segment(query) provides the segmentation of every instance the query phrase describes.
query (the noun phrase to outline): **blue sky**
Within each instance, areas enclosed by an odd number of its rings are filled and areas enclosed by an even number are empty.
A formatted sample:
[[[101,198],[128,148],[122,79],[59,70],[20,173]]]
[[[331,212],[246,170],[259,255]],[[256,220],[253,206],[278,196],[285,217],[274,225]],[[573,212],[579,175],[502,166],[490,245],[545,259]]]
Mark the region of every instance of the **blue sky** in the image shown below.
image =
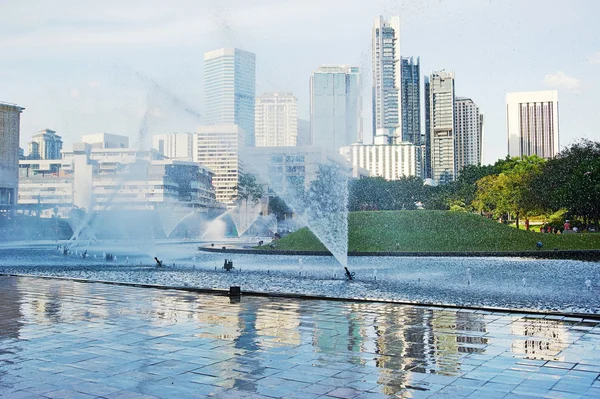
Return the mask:
[[[47,128],[55,129],[68,147],[82,135],[101,132],[129,135],[133,145],[148,146],[150,135],[173,131],[194,131],[196,126],[203,124],[203,53],[216,48],[235,46],[257,53],[257,91],[288,91],[298,95],[300,118],[308,119],[308,83],[310,74],[321,64],[354,64],[363,68],[363,107],[365,137],[370,134],[371,30],[376,15],[400,14],[402,20],[401,49],[402,56],[421,56],[422,75],[441,69],[454,71],[456,76],[456,95],[473,98],[485,115],[484,163],[489,163],[506,156],[505,96],[506,92],[554,89],[559,90],[560,142],[564,146],[580,138],[600,140],[600,30],[597,26],[600,5],[598,1],[508,0],[415,0],[411,1],[321,0],[113,1],[93,2],[65,0],[52,2],[32,0],[25,2],[0,1],[0,101],[16,103],[27,108],[22,115],[21,142],[23,147],[37,130]]]

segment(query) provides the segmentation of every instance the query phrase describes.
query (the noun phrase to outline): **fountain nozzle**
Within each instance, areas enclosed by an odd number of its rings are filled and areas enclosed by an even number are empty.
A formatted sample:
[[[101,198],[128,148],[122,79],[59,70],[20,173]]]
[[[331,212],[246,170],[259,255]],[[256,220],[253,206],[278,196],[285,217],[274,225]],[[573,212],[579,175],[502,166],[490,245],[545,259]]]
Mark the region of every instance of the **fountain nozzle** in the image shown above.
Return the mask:
[[[353,278],[355,274],[354,272],[350,272],[347,267],[344,267],[346,276],[348,279],[349,280],[353,280]]]

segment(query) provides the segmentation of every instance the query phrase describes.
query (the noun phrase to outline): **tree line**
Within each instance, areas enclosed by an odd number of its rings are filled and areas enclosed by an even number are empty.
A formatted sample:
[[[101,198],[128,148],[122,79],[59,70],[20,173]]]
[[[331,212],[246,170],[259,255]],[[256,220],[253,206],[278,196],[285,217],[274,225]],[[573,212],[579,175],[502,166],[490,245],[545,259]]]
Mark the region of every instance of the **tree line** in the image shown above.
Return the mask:
[[[597,226],[600,219],[600,142],[584,140],[568,147],[552,159],[546,160],[537,156],[509,157],[499,160],[493,165],[482,166],[470,165],[461,170],[455,181],[437,187],[424,185],[422,179],[415,177],[405,177],[398,180],[390,181],[377,177],[366,178],[352,181],[349,188],[349,211],[416,209],[421,206],[426,209],[451,210],[477,212],[497,218],[512,217],[519,225],[519,220],[534,215],[547,215],[566,209],[568,218],[578,218],[586,225],[593,224]]]

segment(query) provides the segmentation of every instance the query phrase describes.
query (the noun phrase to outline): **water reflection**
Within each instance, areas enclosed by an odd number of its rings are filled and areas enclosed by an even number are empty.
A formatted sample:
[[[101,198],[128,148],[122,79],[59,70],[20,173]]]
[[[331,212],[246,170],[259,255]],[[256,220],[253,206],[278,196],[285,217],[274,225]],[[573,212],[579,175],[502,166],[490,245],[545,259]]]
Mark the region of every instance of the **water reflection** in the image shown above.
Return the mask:
[[[217,378],[221,387],[272,395],[275,388],[261,383],[261,379],[269,377],[287,379],[304,374],[293,369],[302,366],[323,370],[324,376],[316,372],[315,382],[322,378],[348,379],[348,384],[377,386],[380,393],[394,395],[409,386],[419,390],[419,381],[433,375],[459,377],[473,368],[469,359],[477,359],[481,364],[501,356],[508,367],[523,358],[565,361],[564,352],[582,333],[570,328],[576,322],[390,304],[271,299],[245,296],[233,303],[226,297],[108,285],[8,277],[0,277],[0,349],[5,353],[27,352],[31,348],[39,351],[38,338],[63,334],[65,330],[85,345],[91,327],[97,327],[94,339],[101,339],[111,345],[133,345],[128,351],[146,356],[194,361],[196,357],[211,359],[199,362],[204,366],[201,373]],[[56,340],[49,348],[64,349],[65,343]],[[82,354],[74,351],[70,356]]]

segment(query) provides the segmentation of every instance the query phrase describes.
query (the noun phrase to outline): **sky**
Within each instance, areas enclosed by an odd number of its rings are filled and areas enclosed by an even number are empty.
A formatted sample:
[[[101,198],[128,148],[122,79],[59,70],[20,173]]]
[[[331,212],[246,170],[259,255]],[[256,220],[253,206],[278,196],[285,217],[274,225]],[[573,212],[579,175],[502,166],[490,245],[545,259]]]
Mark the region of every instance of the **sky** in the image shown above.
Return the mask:
[[[21,119],[21,145],[24,149],[37,130],[50,128],[62,136],[67,149],[83,135],[104,132],[129,136],[132,147],[148,148],[152,135],[168,132],[191,132],[204,123],[203,53],[222,47],[236,47],[256,53],[257,93],[274,91],[293,92],[298,98],[299,118],[309,119],[309,76],[321,64],[353,64],[363,69],[363,106],[364,136],[371,137],[371,34],[374,18],[401,15],[401,56],[421,56],[421,76],[440,70],[454,71],[456,95],[471,98],[484,114],[485,127],[483,163],[488,164],[506,156],[505,96],[507,92],[557,89],[559,94],[560,142],[561,148],[582,138],[600,141],[600,30],[597,26],[600,2],[593,0],[558,1],[554,0],[368,0],[219,0],[215,1],[107,0],[100,2],[69,0],[15,2],[0,0],[0,100],[25,107]]]

